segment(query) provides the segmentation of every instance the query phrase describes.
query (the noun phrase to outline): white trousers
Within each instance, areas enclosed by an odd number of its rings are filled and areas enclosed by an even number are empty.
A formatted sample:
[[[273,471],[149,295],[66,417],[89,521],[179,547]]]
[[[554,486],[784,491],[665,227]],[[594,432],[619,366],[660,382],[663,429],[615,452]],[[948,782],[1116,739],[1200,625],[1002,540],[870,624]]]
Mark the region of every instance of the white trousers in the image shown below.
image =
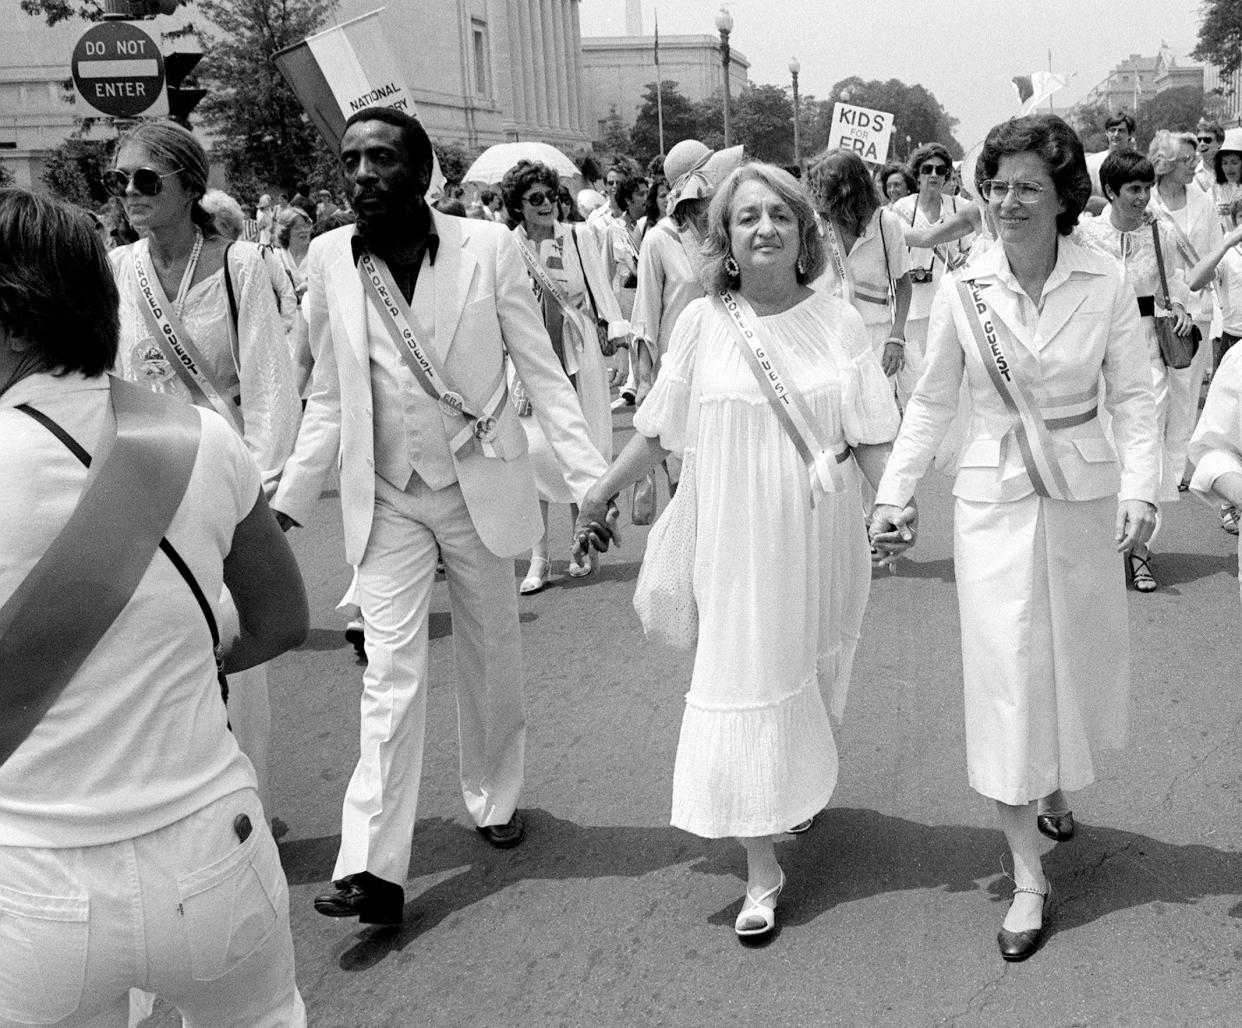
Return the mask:
[[[1180,370],[1167,369],[1167,422],[1165,432],[1165,456],[1167,473],[1175,486],[1185,476],[1188,444],[1198,418],[1200,395],[1205,374],[1211,363],[1212,343],[1208,335],[1210,321],[1195,321],[1203,337],[1190,367]]]
[[[429,616],[438,547],[444,562],[449,591],[458,679],[457,696],[461,787],[469,815],[477,826],[507,823],[516,808],[524,776],[525,718],[516,584],[512,558],[500,558],[488,551],[476,533],[458,485],[432,491],[415,475],[404,493],[377,476],[372,531],[358,571],[357,599],[366,623],[366,666],[361,703],[360,756],[343,804],[341,844],[333,879],[363,871],[401,885],[407,876],[423,759],[428,679]]]
[[[180,1010],[187,1028],[305,1028],[305,1008],[296,987],[286,879],[256,792],[247,788],[219,799],[174,824],[143,836],[111,844],[79,848],[0,847],[0,1027],[50,1024],[80,1028],[123,1028],[128,1024],[130,987],[155,992]],[[239,814],[249,818],[250,834],[242,842],[234,826]]]

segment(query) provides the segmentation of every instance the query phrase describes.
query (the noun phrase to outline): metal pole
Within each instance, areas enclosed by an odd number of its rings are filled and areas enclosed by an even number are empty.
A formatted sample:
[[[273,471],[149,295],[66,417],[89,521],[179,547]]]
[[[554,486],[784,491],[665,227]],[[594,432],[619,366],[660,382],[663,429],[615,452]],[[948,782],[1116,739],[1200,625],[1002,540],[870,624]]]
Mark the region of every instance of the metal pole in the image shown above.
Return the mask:
[[[800,142],[798,72],[792,72],[794,123],[794,163],[801,169]]]
[[[721,43],[721,56],[723,75],[723,113],[724,147],[728,148],[731,144],[731,101],[730,78],[730,57],[729,30],[720,29]]]

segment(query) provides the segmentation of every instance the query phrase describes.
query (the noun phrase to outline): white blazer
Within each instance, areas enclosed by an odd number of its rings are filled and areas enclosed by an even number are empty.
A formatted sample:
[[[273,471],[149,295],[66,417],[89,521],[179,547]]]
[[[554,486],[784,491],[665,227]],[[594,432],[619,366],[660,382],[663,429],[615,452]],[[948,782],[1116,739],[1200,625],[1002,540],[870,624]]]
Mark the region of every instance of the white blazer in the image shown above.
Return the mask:
[[[589,438],[579,403],[555,356],[529,288],[524,264],[508,228],[493,223],[450,217],[431,210],[440,241],[434,265],[424,261],[418,282],[434,284],[434,308],[421,320],[434,324],[434,338],[424,341],[439,356],[449,377],[469,400],[482,407],[483,393],[500,376],[506,356],[511,360],[574,495],[579,499],[607,466]],[[333,458],[339,462],[346,560],[359,565],[371,531],[375,489],[373,420],[367,304],[350,243],[356,228],[348,225],[313,240],[307,259],[308,289],[304,302],[315,362],[310,393],[297,442],[272,506],[302,524],[311,515]],[[543,532],[535,486],[526,451],[526,437],[512,404],[506,403],[498,420],[499,439],[507,458],[488,458],[472,447],[452,460],[472,522],[485,546],[498,557],[514,556],[534,545]],[[458,417],[442,414],[446,440],[461,426]]]
[[[1063,236],[1058,239],[1058,261],[1045,287],[1043,308],[1032,332],[1021,317],[1022,292],[1013,276],[1001,241],[972,257],[962,273],[976,281],[994,317],[994,324],[1008,361],[1037,404],[1088,393],[1103,381],[1103,400],[1111,415],[1116,454],[1098,416],[1083,424],[1051,431],[1053,447],[1074,498],[1084,500],[1113,495],[1155,503],[1159,474],[1159,450],[1146,341],[1133,292],[1110,259]],[[924,372],[910,401],[875,502],[900,506],[909,500],[958,409],[961,380],[966,375],[972,406],[954,487],[954,496],[973,501],[1008,502],[1035,491],[1010,431],[1017,419],[1007,411],[980,358],[965,313],[949,294],[958,284],[952,274],[941,283],[932,307]]]

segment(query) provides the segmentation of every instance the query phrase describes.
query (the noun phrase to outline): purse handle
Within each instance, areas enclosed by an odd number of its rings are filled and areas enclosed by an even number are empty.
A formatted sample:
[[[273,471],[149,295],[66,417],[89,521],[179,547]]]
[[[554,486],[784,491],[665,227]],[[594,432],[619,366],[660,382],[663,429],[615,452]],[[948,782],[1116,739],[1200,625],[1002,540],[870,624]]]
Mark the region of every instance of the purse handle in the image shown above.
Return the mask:
[[[1162,252],[1157,220],[1153,218],[1151,224],[1160,282],[1163,295],[1163,308],[1172,314],[1172,302],[1169,292]]]

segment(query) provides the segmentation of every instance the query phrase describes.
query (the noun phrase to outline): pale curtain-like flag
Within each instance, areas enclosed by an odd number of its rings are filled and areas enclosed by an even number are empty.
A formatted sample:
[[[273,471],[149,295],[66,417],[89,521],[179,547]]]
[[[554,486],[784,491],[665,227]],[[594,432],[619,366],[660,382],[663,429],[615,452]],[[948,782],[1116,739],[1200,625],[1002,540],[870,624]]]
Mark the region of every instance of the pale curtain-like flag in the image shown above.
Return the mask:
[[[1030,114],[1041,104],[1066,85],[1066,81],[1060,76],[1044,71],[1036,71],[1027,76],[1014,76],[1012,81],[1017,91],[1019,100],[1023,105],[1020,115],[1024,116]]]

